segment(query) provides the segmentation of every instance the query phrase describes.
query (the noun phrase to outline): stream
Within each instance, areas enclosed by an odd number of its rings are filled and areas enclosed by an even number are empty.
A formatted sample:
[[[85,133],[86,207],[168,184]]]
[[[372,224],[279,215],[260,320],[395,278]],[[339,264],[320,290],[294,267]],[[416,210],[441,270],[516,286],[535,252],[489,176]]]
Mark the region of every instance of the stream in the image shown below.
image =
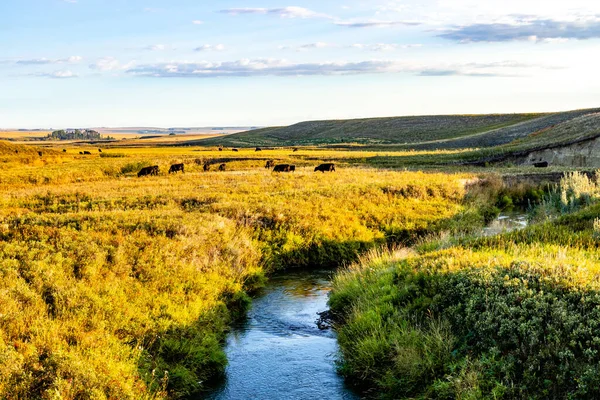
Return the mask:
[[[328,329],[320,329],[317,325],[318,313],[327,310],[328,294],[331,288],[331,278],[335,271],[323,270],[292,271],[270,277],[268,283],[255,298],[246,318],[234,325],[227,339],[225,350],[229,361],[223,381],[207,398],[212,400],[255,399],[309,400],[316,399],[360,399],[345,384],[343,378],[336,373],[335,362],[338,350],[335,331]],[[481,232],[483,237],[527,227],[527,217],[521,213],[503,213]]]
[[[206,398],[211,399],[291,399],[298,400],[321,399],[359,399],[344,383],[342,377],[337,374],[335,362],[338,350],[335,332],[330,329],[321,330],[317,325],[318,313],[328,309],[327,304],[333,271],[291,271],[271,277],[267,285],[254,300],[246,319],[234,325],[228,337],[225,349],[229,362],[226,371],[226,377],[219,388]]]

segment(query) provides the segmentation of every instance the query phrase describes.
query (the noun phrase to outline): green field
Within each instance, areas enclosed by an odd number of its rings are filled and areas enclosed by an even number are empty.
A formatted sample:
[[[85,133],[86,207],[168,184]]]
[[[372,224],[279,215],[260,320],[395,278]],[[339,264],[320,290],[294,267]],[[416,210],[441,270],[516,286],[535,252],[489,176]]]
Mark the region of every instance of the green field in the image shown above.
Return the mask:
[[[211,146],[243,147],[262,146],[305,146],[347,144],[358,144],[376,149],[425,150],[479,148],[487,148],[506,144],[569,121],[579,117],[599,112],[600,108],[556,113],[540,114],[511,114],[427,116],[380,118],[349,120],[312,121],[300,123],[286,127],[275,127],[254,130],[199,142],[197,144]]]

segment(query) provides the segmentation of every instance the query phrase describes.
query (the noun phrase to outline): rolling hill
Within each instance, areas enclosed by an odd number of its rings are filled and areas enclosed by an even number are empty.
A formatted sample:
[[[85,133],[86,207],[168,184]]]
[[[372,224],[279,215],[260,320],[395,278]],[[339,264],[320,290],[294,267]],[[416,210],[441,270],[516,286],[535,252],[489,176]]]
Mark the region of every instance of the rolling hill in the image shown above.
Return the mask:
[[[271,146],[291,146],[318,145],[342,143],[356,143],[370,145],[415,145],[423,142],[455,139],[487,132],[542,118],[548,114],[491,114],[489,115],[464,115],[399,117],[344,120],[315,121],[303,122],[286,127],[265,128],[229,135],[224,137],[200,141],[196,144],[209,146],[220,145],[232,147]]]
[[[313,146],[318,145],[359,144],[364,146],[424,150],[474,148],[488,148],[507,144],[582,116],[597,113],[600,109],[586,109],[565,112],[534,114],[449,115],[445,116],[425,116],[378,118],[347,120],[332,120],[303,122],[286,127],[273,127],[238,133],[222,137],[186,143],[207,146],[221,145],[230,147],[277,146]]]

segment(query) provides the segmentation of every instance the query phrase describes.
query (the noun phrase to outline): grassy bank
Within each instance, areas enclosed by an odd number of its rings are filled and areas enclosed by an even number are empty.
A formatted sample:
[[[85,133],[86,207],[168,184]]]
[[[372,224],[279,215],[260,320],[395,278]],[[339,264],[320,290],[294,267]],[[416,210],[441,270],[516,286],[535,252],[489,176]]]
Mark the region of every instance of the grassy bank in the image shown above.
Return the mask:
[[[374,397],[389,398],[477,399],[482,398],[597,398],[600,392],[600,337],[597,332],[600,304],[600,260],[598,256],[600,205],[594,204],[600,194],[598,184],[576,175],[563,180],[560,189],[546,193],[534,214],[537,222],[524,230],[487,238],[467,238],[433,241],[409,250],[373,253],[337,277],[330,303],[340,322],[338,333],[342,354],[341,372]]]
[[[419,234],[455,229],[480,221],[477,213],[463,206],[464,183],[471,176],[384,171],[347,167],[334,174],[315,174],[310,167],[324,158],[324,153],[303,150],[296,174],[273,174],[263,168],[265,155],[243,155],[227,162],[229,171],[204,173],[194,160],[223,158],[223,153],[192,149],[110,149],[86,158],[73,148],[38,155],[36,148],[14,153],[21,148],[7,146],[2,158],[0,179],[0,397],[9,399],[46,398],[178,398],[201,390],[209,379],[222,372],[226,362],[221,346],[230,321],[242,312],[249,301],[246,293],[261,283],[265,274],[282,267],[335,265],[356,260],[359,253],[386,243],[413,243]],[[161,176],[137,179],[136,172],[144,165],[161,165]],[[166,175],[168,164],[186,161],[186,175]],[[288,157],[277,152],[266,157]]]

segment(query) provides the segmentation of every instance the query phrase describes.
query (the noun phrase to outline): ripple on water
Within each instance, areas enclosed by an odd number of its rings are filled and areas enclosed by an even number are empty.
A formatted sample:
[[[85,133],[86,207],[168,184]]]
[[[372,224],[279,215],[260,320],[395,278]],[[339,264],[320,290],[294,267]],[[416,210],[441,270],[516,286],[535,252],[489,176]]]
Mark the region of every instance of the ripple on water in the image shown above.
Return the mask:
[[[327,310],[327,299],[330,288],[329,272],[321,271],[295,272],[272,278],[259,297],[255,299],[245,321],[235,325],[227,340],[226,348],[229,364],[226,370],[226,378],[221,387],[207,397],[211,399],[359,399],[345,385],[343,379],[336,373],[335,360],[338,350],[335,333],[330,330],[320,330],[317,326],[318,313]]]

